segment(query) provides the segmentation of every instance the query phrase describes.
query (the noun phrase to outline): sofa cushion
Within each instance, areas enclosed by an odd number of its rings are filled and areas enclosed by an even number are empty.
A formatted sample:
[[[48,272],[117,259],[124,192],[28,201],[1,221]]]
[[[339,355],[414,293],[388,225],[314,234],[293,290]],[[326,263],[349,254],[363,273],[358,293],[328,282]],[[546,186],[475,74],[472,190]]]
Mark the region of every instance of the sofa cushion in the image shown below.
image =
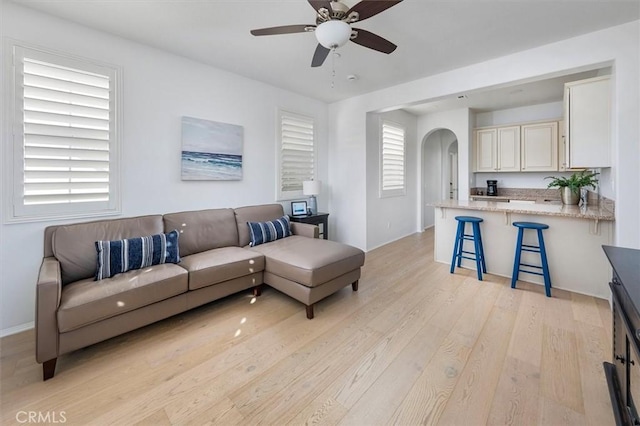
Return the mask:
[[[233,279],[259,272],[264,269],[264,257],[259,253],[237,247],[224,247],[195,254],[182,258],[181,266],[189,271],[189,289],[194,290]],[[263,283],[255,283],[258,285]]]
[[[117,274],[150,266],[167,263],[178,263],[180,260],[178,240],[178,231],[174,230],[168,233],[122,240],[108,241],[96,241],[97,259],[97,267],[95,279],[100,280],[111,277]]]
[[[238,232],[233,209],[208,209],[210,210],[190,211],[163,215],[164,227],[166,233],[176,228],[180,233],[180,253],[183,257],[217,248],[231,246],[238,246]]]
[[[322,239],[315,239],[293,235],[293,236],[257,246],[250,249],[261,253],[265,256],[265,271],[299,283],[308,287],[315,287],[363,266],[365,256],[363,250],[344,244]]]
[[[250,246],[256,246],[265,243],[288,237],[292,235],[289,217],[285,215],[280,218],[272,221],[258,222],[247,222],[250,232]]]
[[[250,231],[247,222],[262,222],[277,219],[284,215],[284,211],[282,205],[278,204],[266,204],[268,205],[249,206],[237,208],[235,210],[235,218],[237,223],[237,227],[239,239],[239,246],[242,247],[248,246],[250,242]]]
[[[52,240],[53,254],[60,263],[63,284],[67,284],[81,279],[94,278],[97,266],[95,242],[102,240],[117,240],[156,234],[163,232],[162,215],[157,215],[111,220],[105,220],[60,226],[55,229]]]
[[[92,278],[74,282],[64,287],[61,296],[60,306],[57,313],[59,332],[65,332],[152,304],[186,292],[188,287],[188,272],[176,264],[163,264],[123,273],[96,283]]]

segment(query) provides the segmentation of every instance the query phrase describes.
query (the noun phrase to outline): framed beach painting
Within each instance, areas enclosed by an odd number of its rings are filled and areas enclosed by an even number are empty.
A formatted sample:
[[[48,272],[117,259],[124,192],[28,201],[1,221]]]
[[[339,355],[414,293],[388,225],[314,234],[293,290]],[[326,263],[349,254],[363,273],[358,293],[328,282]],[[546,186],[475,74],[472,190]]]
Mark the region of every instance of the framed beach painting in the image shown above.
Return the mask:
[[[182,180],[242,180],[243,127],[235,125],[188,117],[182,117]]]

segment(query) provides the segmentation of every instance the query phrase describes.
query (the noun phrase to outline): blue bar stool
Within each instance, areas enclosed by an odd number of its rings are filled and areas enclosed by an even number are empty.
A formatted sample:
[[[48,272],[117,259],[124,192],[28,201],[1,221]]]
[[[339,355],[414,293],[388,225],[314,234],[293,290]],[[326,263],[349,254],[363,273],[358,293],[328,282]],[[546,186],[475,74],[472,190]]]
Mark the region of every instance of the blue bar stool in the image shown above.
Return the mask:
[[[462,258],[476,261],[477,276],[478,280],[482,281],[482,272],[486,273],[486,266],[479,223],[483,221],[482,218],[467,216],[456,216],[455,218],[458,222],[450,271],[450,273],[454,273],[455,267],[460,267]],[[465,240],[470,240],[474,242],[474,252],[466,251],[462,248]],[[472,234],[465,234],[465,229],[466,223],[472,224]],[[464,255],[473,255],[473,257]]]
[[[512,275],[511,288],[516,288],[516,283],[520,272],[543,276],[544,280],[546,296],[551,298],[551,282],[542,230],[550,228],[546,224],[530,222],[514,222],[513,225],[518,228],[518,232],[513,271]],[[523,250],[540,254],[542,266],[527,264],[521,262],[521,254]],[[526,229],[536,230],[538,238],[538,246],[523,244],[523,234]],[[542,272],[520,269],[524,267],[542,270]]]

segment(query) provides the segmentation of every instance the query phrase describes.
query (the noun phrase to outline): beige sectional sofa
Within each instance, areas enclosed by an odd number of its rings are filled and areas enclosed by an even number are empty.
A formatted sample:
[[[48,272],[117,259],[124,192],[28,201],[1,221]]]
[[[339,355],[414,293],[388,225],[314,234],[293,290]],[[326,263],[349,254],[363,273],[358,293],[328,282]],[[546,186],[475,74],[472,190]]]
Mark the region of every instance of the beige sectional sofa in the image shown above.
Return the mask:
[[[216,209],[117,219],[48,227],[45,231],[44,254],[36,288],[36,360],[43,364],[44,381],[54,376],[57,356],[107,339],[243,290],[252,289],[259,296],[261,283],[267,284],[305,304],[308,319],[313,319],[313,304],[350,284],[356,291],[365,253],[354,247],[318,238],[318,227],[300,223],[290,223],[293,235],[253,247],[249,247],[250,235],[248,222],[263,222],[281,218],[284,213],[280,203],[231,209]],[[169,232],[178,229],[181,262],[160,264],[126,272],[95,282],[97,256],[94,242],[126,239]]]

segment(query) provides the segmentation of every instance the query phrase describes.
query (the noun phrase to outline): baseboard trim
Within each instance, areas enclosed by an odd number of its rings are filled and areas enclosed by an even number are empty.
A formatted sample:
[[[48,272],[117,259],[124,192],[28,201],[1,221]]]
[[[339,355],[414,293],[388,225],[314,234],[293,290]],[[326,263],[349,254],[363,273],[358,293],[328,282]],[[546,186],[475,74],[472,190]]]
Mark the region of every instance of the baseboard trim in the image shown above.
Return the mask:
[[[416,232],[412,231],[404,235],[398,237],[392,240],[388,241],[367,249],[366,252],[369,252],[376,249],[392,243],[407,237],[415,234],[420,233],[420,231]]]
[[[35,324],[34,322],[31,322],[27,323],[12,327],[0,330],[0,338],[15,334],[32,329],[34,328]]]

